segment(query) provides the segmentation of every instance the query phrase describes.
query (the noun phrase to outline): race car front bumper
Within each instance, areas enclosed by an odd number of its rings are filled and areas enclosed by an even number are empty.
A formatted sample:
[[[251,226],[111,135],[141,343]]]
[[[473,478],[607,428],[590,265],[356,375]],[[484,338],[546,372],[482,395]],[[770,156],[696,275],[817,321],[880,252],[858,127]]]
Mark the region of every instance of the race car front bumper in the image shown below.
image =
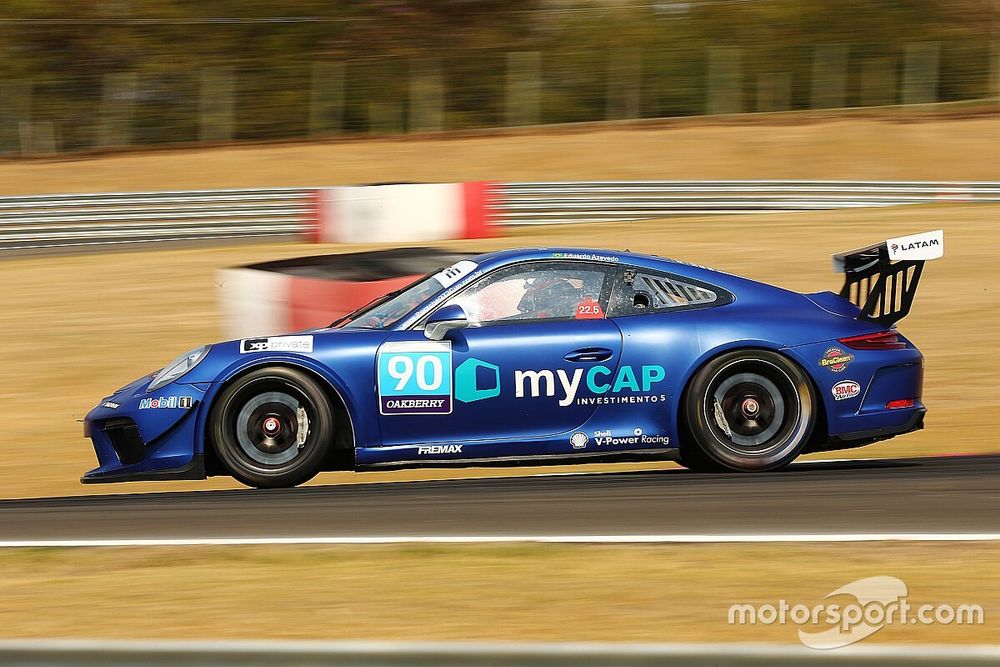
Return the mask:
[[[148,388],[151,378],[147,376],[115,392],[90,411],[84,421],[84,435],[92,440],[99,465],[82,476],[81,483],[92,483],[171,479],[205,479],[204,457],[195,445],[198,441],[198,413],[207,387],[191,384],[174,383],[149,394]]]

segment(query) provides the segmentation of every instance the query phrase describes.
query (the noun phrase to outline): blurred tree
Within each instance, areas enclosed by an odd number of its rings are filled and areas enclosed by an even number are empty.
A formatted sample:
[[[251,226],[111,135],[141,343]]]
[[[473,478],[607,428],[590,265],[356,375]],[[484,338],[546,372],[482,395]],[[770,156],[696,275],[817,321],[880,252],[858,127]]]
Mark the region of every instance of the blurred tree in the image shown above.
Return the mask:
[[[333,3],[326,0],[116,0],[6,0],[0,18],[0,91],[14,91],[0,99],[0,150],[12,148],[21,124],[51,124],[54,141],[64,149],[90,148],[102,141],[101,110],[129,108],[129,136],[137,143],[193,141],[199,137],[199,83],[206,68],[230,68],[233,74],[236,139],[260,139],[301,136],[310,132],[314,62],[343,63],[344,99],[336,102],[340,127],[353,132],[370,132],[374,109],[380,127],[399,127],[412,117],[410,75],[418,61],[439,63],[443,84],[444,126],[450,129],[504,124],[507,52],[541,52],[541,122],[601,120],[623,103],[613,97],[626,94],[642,116],[701,114],[708,103],[706,85],[709,47],[740,47],[742,100],[757,100],[758,83],[780,74],[791,108],[808,108],[817,46],[847,44],[846,104],[857,105],[868,99],[897,99],[896,89],[880,95],[873,85],[898,85],[908,43],[940,42],[939,97],[945,101],[990,96],[990,52],[999,35],[1000,4],[995,0],[758,0],[754,2],[691,1],[684,3],[582,0],[350,0]],[[134,77],[134,87],[108,86],[107,74]],[[101,100],[106,91],[129,90],[127,104]],[[630,89],[608,79],[620,73],[627,53]]]

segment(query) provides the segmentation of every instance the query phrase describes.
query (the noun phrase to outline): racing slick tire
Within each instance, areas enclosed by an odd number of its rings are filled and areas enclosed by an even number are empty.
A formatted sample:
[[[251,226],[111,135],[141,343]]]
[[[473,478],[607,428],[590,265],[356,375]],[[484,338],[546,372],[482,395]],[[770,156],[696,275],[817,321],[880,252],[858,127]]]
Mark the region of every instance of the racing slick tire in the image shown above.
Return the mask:
[[[210,415],[208,428],[212,445],[219,460],[232,476],[245,485],[260,488],[276,488],[291,487],[306,482],[317,474],[332,445],[335,426],[333,412],[322,387],[313,378],[302,372],[288,367],[267,367],[250,372],[223,389],[216,401]]]
[[[709,362],[697,372],[688,387],[682,404],[684,437],[681,442],[680,463],[691,470],[702,472],[748,472],[774,470],[785,466],[798,456],[809,439],[816,420],[816,401],[810,380],[796,364],[780,354],[764,350],[741,350],[723,354]]]

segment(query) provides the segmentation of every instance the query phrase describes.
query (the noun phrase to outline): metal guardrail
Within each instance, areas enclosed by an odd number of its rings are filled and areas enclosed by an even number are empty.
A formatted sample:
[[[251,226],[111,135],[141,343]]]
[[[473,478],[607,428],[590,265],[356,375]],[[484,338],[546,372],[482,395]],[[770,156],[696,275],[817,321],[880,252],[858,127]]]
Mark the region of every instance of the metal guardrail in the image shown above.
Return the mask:
[[[1000,182],[837,181],[769,180],[735,180],[731,181],[658,181],[516,182],[502,184],[502,201],[495,210],[503,225],[511,226],[571,223],[618,222],[674,216],[741,214],[772,212],[795,212],[942,202],[1000,202]]]
[[[467,642],[307,641],[284,642],[264,641],[180,642],[72,640],[0,640],[0,663],[7,665],[44,665],[48,667],[106,666],[113,667],[136,665],[148,667],[197,665],[201,667],[282,665],[288,667],[330,665],[350,665],[356,667],[434,666],[575,667],[605,665],[617,667],[680,665],[688,667],[826,665],[857,667],[899,665],[996,665],[1000,659],[1000,646],[918,646],[856,645],[829,651],[819,651],[796,645],[760,644],[681,644]]]
[[[21,196],[0,197],[0,250],[53,250],[170,241],[194,241],[267,237],[301,234],[310,216],[309,188],[269,188],[265,189],[179,191]]]
[[[674,216],[717,215],[826,210],[942,202],[1000,202],[1000,182],[840,181],[740,180],[736,181],[663,181],[515,182],[499,184],[494,209],[499,224],[509,226],[630,221]],[[0,197],[0,251],[10,250],[43,252],[171,241],[198,241],[288,237],[304,233],[311,221],[310,187],[19,196]]]

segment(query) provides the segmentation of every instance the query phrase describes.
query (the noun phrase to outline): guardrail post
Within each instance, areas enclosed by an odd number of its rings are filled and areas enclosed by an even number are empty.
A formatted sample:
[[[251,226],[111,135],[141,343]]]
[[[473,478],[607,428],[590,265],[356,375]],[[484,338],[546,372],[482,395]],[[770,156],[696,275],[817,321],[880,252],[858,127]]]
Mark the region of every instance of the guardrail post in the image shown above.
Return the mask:
[[[846,89],[849,46],[845,44],[824,44],[816,46],[812,71],[811,108],[816,109],[842,108],[846,105]]]
[[[862,66],[861,81],[861,105],[871,107],[878,106],[886,106],[895,104],[897,100],[896,79],[896,64],[891,58],[879,58],[866,61]]]
[[[633,119],[641,117],[641,50],[638,46],[612,51],[609,56],[607,99],[606,115],[609,120],[624,119]]]
[[[940,45],[937,41],[907,44],[905,54],[905,66],[903,92],[903,104],[931,104],[938,101],[938,75],[940,56]]]
[[[710,47],[708,55],[708,102],[706,110],[708,114],[734,114],[743,112],[743,100],[741,56],[741,49],[734,47]]]
[[[132,112],[136,98],[138,80],[136,72],[120,72],[105,74],[100,111],[100,121],[97,144],[102,147],[131,145],[131,126]]]
[[[758,78],[756,112],[773,112],[786,111],[791,108],[791,72],[771,72],[760,74]]]
[[[32,120],[32,94],[33,90],[32,79],[14,79],[0,82],[0,153],[23,152],[25,147],[22,140],[21,127],[25,123],[29,128]]]
[[[410,72],[410,101],[408,131],[413,132],[428,132],[441,131],[443,127],[443,114],[445,90],[443,78],[439,64],[433,61],[411,61]]]
[[[235,75],[231,67],[202,68],[200,75],[200,141],[228,141],[233,139],[234,131],[234,113]]]
[[[311,87],[309,121],[309,130],[311,134],[332,133],[340,133],[343,127],[345,78],[346,68],[344,62],[318,61],[311,65]]]
[[[506,88],[506,125],[511,126],[538,125],[540,121],[541,73],[541,54],[536,51],[531,52],[508,52],[507,57]]]

